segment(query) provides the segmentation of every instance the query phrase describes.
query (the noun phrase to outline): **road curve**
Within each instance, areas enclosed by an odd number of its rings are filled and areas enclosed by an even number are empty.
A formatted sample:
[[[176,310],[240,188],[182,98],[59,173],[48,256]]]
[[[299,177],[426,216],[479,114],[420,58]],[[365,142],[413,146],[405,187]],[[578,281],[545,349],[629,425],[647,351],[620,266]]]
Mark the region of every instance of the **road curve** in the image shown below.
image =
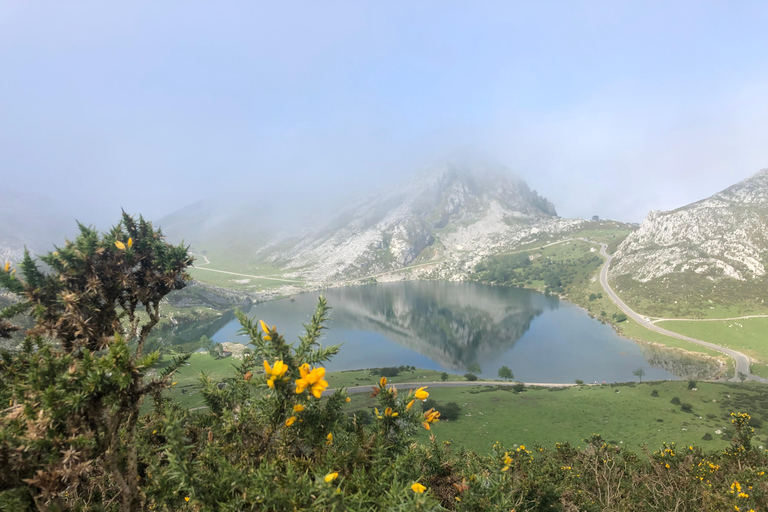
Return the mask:
[[[765,380],[756,377],[750,374],[750,359],[743,353],[711,343],[676,333],[660,327],[648,321],[625,304],[617,294],[613,291],[608,282],[608,271],[613,257],[607,253],[607,245],[600,243],[601,247],[600,254],[605,258],[605,262],[601,269],[600,276],[600,280],[601,286],[618,307],[629,317],[648,329],[670,337],[686,341],[718,351],[731,357],[736,362],[736,375],[730,380],[738,381],[738,373],[745,373],[750,379],[757,380]]]

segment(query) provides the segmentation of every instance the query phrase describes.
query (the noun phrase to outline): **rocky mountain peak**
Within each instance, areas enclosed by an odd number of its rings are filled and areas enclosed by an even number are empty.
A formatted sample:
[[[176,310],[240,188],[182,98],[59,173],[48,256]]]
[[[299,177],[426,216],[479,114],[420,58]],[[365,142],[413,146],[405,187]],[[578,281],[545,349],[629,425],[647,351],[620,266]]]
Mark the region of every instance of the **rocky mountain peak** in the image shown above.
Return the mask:
[[[527,235],[534,225],[556,217],[556,211],[553,204],[530,189],[526,183],[501,166],[449,162],[430,166],[402,184],[370,196],[352,205],[320,229],[314,229],[293,241],[290,249],[272,253],[269,258],[282,266],[310,268],[307,277],[319,280],[337,279],[341,276],[354,277],[390,270],[437,258],[444,252],[472,247],[495,246],[518,239],[524,231]]]

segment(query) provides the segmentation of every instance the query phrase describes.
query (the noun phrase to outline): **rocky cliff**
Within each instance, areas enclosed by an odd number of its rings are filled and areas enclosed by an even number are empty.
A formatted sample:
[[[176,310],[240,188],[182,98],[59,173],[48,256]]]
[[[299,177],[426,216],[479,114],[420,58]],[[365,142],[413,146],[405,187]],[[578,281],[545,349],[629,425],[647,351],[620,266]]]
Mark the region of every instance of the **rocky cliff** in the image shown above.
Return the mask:
[[[762,278],[766,273],[765,259],[768,243],[768,168],[711,197],[670,212],[651,212],[638,230],[630,235],[619,247],[612,270],[614,276],[628,274],[637,281],[646,282],[674,273],[692,273],[712,281],[727,279],[742,281]]]

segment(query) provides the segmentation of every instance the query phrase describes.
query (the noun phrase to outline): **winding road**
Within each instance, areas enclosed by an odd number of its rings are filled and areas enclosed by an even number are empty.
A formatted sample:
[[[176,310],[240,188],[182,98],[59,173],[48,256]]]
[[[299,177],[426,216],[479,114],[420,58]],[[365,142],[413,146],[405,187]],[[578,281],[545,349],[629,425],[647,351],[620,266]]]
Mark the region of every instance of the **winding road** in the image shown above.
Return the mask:
[[[646,328],[664,335],[696,344],[725,354],[732,358],[736,364],[736,375],[730,380],[738,381],[738,374],[742,373],[748,376],[749,379],[754,380],[766,381],[750,374],[750,359],[743,353],[708,342],[683,335],[674,332],[660,327],[634,311],[622,301],[620,297],[613,291],[608,282],[608,271],[613,258],[607,251],[607,244],[600,243],[601,248],[600,253],[606,260],[601,269],[600,278],[601,286],[613,301],[627,316]]]

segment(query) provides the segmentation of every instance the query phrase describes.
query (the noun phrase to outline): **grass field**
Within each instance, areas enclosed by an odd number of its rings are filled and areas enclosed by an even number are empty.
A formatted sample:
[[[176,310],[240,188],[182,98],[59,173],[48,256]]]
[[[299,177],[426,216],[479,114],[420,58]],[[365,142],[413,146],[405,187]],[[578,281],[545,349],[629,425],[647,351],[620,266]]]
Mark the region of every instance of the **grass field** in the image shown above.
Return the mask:
[[[768,387],[751,384],[721,384],[699,383],[697,391],[688,390],[686,382],[650,383],[575,387],[556,390],[531,389],[517,395],[509,388],[492,388],[476,387],[431,389],[430,397],[439,403],[455,402],[462,408],[459,420],[439,422],[430,433],[423,432],[419,435],[424,441],[432,432],[439,440],[487,454],[496,440],[508,446],[515,444],[550,446],[566,440],[576,446],[593,433],[601,434],[608,442],[639,452],[645,443],[654,450],[664,442],[675,442],[681,445],[698,444],[708,449],[723,448],[729,444],[731,431],[730,412],[747,411],[756,419],[756,446],[768,446],[768,429],[761,423],[768,420]],[[351,410],[370,409],[374,401],[366,394],[352,396]],[[691,413],[670,402],[676,396],[682,404],[691,404]],[[701,439],[708,433],[714,439],[707,441]],[[650,396],[655,389],[659,397]]]
[[[768,362],[768,318],[754,318],[750,319],[719,321],[694,322],[678,321],[666,321],[658,322],[659,326],[676,332],[740,351],[752,358],[763,362],[762,367]]]
[[[605,439],[637,451],[644,441],[654,448],[664,441],[670,442],[703,444],[709,448],[719,448],[728,445],[729,412],[748,411],[757,421],[757,443],[768,446],[768,429],[762,426],[762,421],[768,422],[768,388],[757,384],[699,383],[697,391],[688,390],[686,381],[575,387],[558,389],[529,389],[517,395],[511,388],[471,386],[456,388],[431,388],[431,398],[440,403],[455,402],[461,407],[461,415],[457,421],[443,421],[432,431],[439,439],[482,452],[488,452],[495,440],[508,444],[551,445],[557,442],[569,441],[576,445],[594,432],[603,435]],[[198,390],[199,372],[204,372],[217,381],[230,376],[237,361],[230,358],[217,360],[206,354],[193,354],[189,365],[182,368],[174,378],[177,383],[168,394],[186,408],[204,405]],[[358,370],[328,373],[327,379],[331,388],[374,385],[378,380],[378,372]],[[403,371],[397,376],[388,379],[389,383],[440,381],[441,372],[427,370]],[[348,412],[367,410],[375,405],[368,393],[353,394]],[[675,397],[692,406],[692,412],[684,412],[680,406],[669,402]],[[714,437],[710,442],[701,439],[707,432]],[[461,376],[450,375],[448,380],[463,380]],[[715,430],[725,430],[725,436],[715,434]],[[659,397],[650,396],[655,389]]]
[[[254,261],[233,255],[224,251],[196,254],[195,268],[190,268],[190,275],[195,279],[207,284],[233,290],[250,291],[261,291],[289,284],[301,285],[302,281],[284,277],[285,271],[269,263]],[[211,271],[207,268],[252,276],[259,276],[283,279],[290,279],[285,281],[242,276]],[[210,264],[205,264],[206,258],[210,261]]]

